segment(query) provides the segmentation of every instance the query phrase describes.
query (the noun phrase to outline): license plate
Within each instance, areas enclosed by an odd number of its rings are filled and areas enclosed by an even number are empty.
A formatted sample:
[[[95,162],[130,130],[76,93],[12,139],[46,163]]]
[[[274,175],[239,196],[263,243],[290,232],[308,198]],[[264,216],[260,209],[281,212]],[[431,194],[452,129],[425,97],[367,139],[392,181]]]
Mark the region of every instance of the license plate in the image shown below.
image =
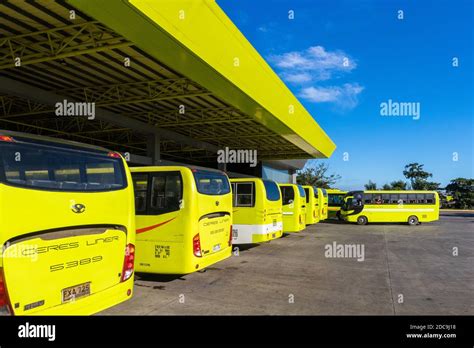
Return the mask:
[[[62,290],[62,303],[72,301],[78,298],[90,295],[90,282],[86,282],[78,285],[66,288]]]
[[[238,238],[238,230],[237,229],[233,229],[232,232],[233,238]]]
[[[213,247],[213,251],[216,252],[214,251],[219,251],[221,247],[220,244],[215,245]]]
[[[273,220],[273,226],[276,226],[277,224],[277,220]]]

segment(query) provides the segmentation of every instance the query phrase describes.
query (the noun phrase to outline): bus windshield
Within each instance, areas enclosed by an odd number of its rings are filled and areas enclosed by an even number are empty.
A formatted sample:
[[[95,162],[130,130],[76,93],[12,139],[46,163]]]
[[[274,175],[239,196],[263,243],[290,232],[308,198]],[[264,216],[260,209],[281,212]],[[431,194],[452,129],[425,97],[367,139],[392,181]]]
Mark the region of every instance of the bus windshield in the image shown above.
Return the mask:
[[[0,182],[10,185],[34,189],[40,189],[54,191],[110,191],[125,188],[127,185],[123,163],[121,158],[110,157],[105,153],[93,152],[39,144],[29,144],[13,142],[0,142]]]
[[[193,172],[198,192],[202,194],[211,195],[222,195],[230,193],[230,186],[229,181],[226,175],[222,173],[198,170],[193,170]]]

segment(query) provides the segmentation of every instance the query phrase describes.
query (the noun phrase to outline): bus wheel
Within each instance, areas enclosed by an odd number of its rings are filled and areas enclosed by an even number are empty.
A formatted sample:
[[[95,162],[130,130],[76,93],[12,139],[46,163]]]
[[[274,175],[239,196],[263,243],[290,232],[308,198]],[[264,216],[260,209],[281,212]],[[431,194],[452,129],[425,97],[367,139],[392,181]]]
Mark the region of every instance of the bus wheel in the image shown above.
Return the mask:
[[[410,216],[408,219],[408,223],[410,226],[414,226],[418,224],[419,222],[419,221],[417,217],[418,216]]]
[[[368,221],[367,217],[363,216],[359,216],[357,219],[357,224],[360,225],[365,225],[369,222]]]

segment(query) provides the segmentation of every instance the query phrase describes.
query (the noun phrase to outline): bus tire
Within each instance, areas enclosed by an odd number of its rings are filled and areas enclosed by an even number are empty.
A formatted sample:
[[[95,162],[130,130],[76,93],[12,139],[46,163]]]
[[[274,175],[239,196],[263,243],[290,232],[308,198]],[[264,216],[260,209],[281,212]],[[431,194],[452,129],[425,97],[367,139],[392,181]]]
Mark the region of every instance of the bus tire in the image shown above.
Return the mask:
[[[408,219],[408,225],[413,226],[417,225],[419,222],[419,220],[417,216],[410,216]]]
[[[365,225],[369,222],[368,221],[367,217],[363,216],[359,216],[357,219],[357,224],[360,225]]]

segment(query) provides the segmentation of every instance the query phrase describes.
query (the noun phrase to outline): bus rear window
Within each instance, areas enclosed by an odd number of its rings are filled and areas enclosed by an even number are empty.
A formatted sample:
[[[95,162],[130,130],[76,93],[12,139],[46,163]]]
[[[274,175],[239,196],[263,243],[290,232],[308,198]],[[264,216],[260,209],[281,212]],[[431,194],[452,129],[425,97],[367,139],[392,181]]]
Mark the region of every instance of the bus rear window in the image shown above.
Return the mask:
[[[304,197],[306,196],[305,191],[302,186],[298,185],[297,185],[300,196],[300,197]]]
[[[213,172],[203,171],[198,170],[193,172],[194,176],[197,187],[198,192],[202,194],[211,195],[222,195],[230,193],[230,186],[229,181],[226,175],[218,173]]]
[[[124,167],[121,159],[109,157],[105,154],[96,153],[71,149],[65,149],[60,147],[35,144],[13,143],[0,143],[0,181],[10,185],[30,188],[57,191],[106,191],[120,189],[127,186]]]
[[[264,188],[265,186],[267,200],[272,201],[276,201],[280,200],[281,194],[280,196],[280,191],[276,183],[272,181],[268,180],[263,180]]]

